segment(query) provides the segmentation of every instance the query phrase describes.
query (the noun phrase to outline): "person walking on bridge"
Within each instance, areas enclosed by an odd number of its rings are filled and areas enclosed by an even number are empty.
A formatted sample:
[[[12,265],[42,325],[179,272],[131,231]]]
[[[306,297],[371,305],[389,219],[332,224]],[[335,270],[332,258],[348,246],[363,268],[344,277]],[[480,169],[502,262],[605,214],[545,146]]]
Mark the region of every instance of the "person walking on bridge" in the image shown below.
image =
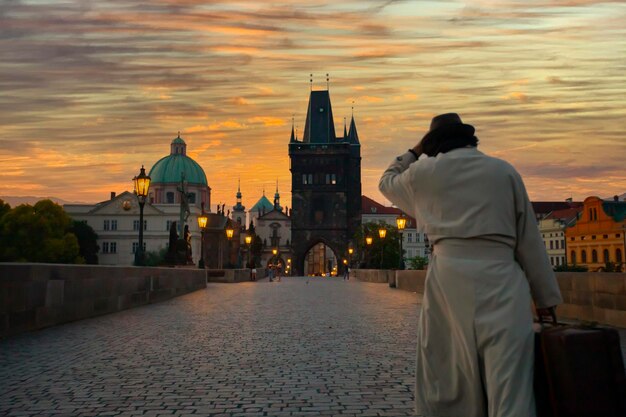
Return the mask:
[[[433,118],[428,132],[414,148],[396,158],[380,178],[379,189],[388,199],[402,210],[415,216],[417,223],[427,234],[434,247],[427,274],[418,331],[415,404],[417,415],[432,417],[532,417],[536,415],[533,390],[534,336],[532,328],[531,297],[540,316],[547,316],[562,300],[522,179],[515,169],[506,162],[483,154],[477,148],[478,141],[473,126],[463,123],[457,113],[446,113]]]

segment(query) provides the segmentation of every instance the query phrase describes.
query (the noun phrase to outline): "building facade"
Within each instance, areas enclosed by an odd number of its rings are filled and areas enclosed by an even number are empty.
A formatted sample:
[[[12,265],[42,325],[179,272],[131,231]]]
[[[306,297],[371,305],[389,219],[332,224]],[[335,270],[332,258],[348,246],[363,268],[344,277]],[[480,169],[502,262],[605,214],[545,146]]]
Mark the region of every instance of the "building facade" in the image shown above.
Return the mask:
[[[293,126],[289,145],[290,169],[292,176],[292,212],[291,210],[293,260],[295,272],[306,275],[327,274],[337,270],[337,261],[347,256],[349,244],[361,222],[361,167],[360,144],[354,117],[351,119],[349,131],[345,127],[343,136],[336,136],[329,91],[311,91],[303,138],[299,140],[295,136]]]
[[[182,179],[185,183],[189,212],[185,214],[187,224],[191,233],[192,259],[195,264],[200,260],[201,234],[197,222],[197,216],[201,213],[203,204],[210,208],[210,191],[204,171],[186,152],[186,144],[179,134],[170,144],[170,153],[156,162],[150,170],[151,183],[148,198],[145,204],[143,231],[144,251],[157,252],[168,247],[169,243],[170,227],[175,221],[178,226],[178,235],[182,236],[184,228],[180,226],[181,213],[180,204],[183,198],[180,189]],[[138,245],[139,219],[139,206],[136,194],[126,191],[118,195],[112,192],[110,199],[96,204],[65,204],[64,209],[74,220],[86,222],[97,233],[100,250],[98,254],[100,264],[111,265],[132,265]]]
[[[582,210],[582,206],[565,209],[556,210],[546,215],[539,221],[538,226],[547,251],[550,262],[554,268],[568,264],[567,255],[565,233],[566,228],[573,226]]]
[[[585,199],[583,209],[579,218],[575,225],[566,229],[565,235],[568,255],[568,263],[587,266],[590,271],[605,270],[610,263],[617,266],[624,271],[624,258],[626,242],[626,201],[620,201],[616,198],[612,201],[606,201],[594,196]]]
[[[396,219],[403,213],[407,218],[407,223],[402,235],[402,246],[404,254],[405,265],[408,267],[406,260],[417,256],[424,257],[428,257],[430,253],[430,247],[427,235],[417,230],[416,226],[416,222],[414,218],[405,214],[399,208],[385,206],[366,196],[362,196],[362,224],[373,222],[374,223],[383,222],[393,227],[397,227]]]

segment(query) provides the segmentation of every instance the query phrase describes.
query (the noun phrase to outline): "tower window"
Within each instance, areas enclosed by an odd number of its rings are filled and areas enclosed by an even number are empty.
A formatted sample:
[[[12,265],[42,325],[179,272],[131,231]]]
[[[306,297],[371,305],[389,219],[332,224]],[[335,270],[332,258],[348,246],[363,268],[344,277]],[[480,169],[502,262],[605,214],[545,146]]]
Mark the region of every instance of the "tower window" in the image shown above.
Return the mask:
[[[187,198],[188,196],[188,202],[191,204],[195,204],[196,202],[196,193],[188,193]]]
[[[166,195],[166,203],[169,204],[174,204],[174,192],[167,192]]]

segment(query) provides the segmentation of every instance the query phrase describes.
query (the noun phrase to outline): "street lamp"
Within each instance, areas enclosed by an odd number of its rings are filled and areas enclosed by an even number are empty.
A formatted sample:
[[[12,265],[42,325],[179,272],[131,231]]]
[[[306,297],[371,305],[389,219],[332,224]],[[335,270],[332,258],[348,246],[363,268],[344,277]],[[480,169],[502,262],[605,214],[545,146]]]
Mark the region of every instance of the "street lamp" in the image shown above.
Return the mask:
[[[402,213],[396,218],[396,222],[399,233],[400,251],[399,269],[403,270],[404,268],[403,245],[403,231],[405,228],[407,223],[407,219]]]
[[[201,250],[199,264],[199,268],[203,269],[205,268],[204,257],[204,236],[208,220],[208,216],[204,213],[204,206],[202,203],[202,210],[201,214],[197,218],[198,223],[201,233]]]
[[[251,262],[251,250],[252,236],[248,234],[248,235],[245,236],[245,242],[247,246],[248,252],[248,266],[250,266]]]
[[[351,247],[349,247],[348,250],[348,265],[351,265],[351,258],[354,252],[354,249]]]
[[[365,239],[366,243],[368,246],[372,245],[373,241],[373,238],[371,236],[367,236]]]
[[[379,232],[379,236],[381,240],[381,252],[380,267],[381,271],[383,267],[383,259],[384,253],[383,248],[384,250],[384,244],[383,240],[385,239],[387,231],[385,228],[381,228],[377,231]]]
[[[226,229],[226,236],[229,241],[233,238],[234,232],[234,230],[230,224],[229,224]]]
[[[139,232],[139,238],[138,247],[135,253],[135,265],[139,266],[143,266],[144,262],[143,241],[143,235],[144,225],[143,214],[145,202],[149,189],[151,179],[150,176],[146,175],[144,166],[142,165],[139,175],[133,178],[135,193],[137,196],[140,209]]]

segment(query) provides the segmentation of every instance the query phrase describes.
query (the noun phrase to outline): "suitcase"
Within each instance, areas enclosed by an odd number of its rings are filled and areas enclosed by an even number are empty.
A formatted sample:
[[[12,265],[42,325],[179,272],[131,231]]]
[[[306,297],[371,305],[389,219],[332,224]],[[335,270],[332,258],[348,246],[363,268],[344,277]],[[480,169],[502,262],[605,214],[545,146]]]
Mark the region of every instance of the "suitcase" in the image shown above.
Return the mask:
[[[542,330],[536,333],[535,344],[535,393],[538,417],[626,417],[626,378],[618,331],[614,329],[597,326],[556,325],[549,327],[541,326]]]

